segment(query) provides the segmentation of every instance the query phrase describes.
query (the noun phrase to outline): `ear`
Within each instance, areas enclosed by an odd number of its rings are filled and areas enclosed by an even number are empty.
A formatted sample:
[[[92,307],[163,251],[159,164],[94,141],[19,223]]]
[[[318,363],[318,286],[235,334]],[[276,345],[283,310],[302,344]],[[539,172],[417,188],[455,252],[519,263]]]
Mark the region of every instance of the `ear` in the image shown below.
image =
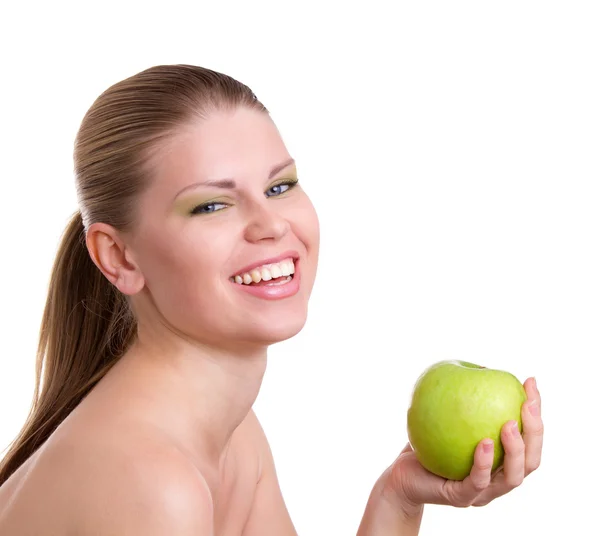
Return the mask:
[[[142,289],[145,283],[143,275],[135,262],[126,245],[114,227],[103,223],[94,223],[89,228],[86,235],[86,243],[91,259],[108,280],[121,292],[126,295],[134,295]]]

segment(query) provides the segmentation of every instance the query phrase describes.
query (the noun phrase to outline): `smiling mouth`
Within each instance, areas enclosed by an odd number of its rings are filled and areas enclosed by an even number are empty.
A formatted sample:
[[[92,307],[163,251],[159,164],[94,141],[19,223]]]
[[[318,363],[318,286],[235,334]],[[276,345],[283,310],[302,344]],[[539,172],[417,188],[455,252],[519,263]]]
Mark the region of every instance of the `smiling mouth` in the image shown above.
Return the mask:
[[[293,279],[295,271],[294,259],[290,257],[279,262],[260,266],[253,269],[248,272],[241,273],[231,277],[230,281],[234,282],[241,285],[258,286],[272,286],[285,284]]]

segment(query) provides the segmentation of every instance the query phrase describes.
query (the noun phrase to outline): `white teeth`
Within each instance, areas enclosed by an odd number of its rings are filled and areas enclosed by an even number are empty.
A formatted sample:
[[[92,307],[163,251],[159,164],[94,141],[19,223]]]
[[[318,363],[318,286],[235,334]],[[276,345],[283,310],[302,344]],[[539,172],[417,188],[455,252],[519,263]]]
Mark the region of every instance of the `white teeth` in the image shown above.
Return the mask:
[[[278,278],[282,276],[282,271],[280,267],[276,264],[274,265],[272,265],[270,271],[273,279]]]
[[[291,263],[285,262],[280,264],[281,271],[281,275],[284,276],[289,276],[291,273],[290,268],[290,264],[293,268],[293,262]]]
[[[229,279],[237,283],[249,285],[253,282],[258,283],[261,281],[268,281],[284,277],[288,278],[288,281],[292,279],[288,277],[295,273],[295,268],[293,259],[289,258],[279,262],[255,268],[249,272],[239,274]],[[276,282],[283,284],[287,281]]]
[[[273,275],[272,277],[270,270],[267,268],[265,267],[261,269],[261,279],[265,281],[269,281],[269,280],[273,279]]]
[[[283,285],[289,282],[292,278],[291,276],[287,276],[285,280],[278,281],[276,282],[270,283],[266,286],[276,286]]]

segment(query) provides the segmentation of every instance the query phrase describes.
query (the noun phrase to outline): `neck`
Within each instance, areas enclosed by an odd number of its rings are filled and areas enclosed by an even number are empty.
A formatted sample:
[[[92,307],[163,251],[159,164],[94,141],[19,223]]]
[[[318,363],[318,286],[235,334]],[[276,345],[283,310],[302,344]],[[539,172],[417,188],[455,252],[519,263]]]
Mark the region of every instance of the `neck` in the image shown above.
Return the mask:
[[[218,477],[225,461],[233,433],[248,414],[258,395],[266,368],[267,358],[266,346],[222,350],[179,339],[166,343],[162,337],[161,343],[139,331],[138,338],[118,364],[123,380],[130,383],[127,388],[143,397],[147,416],[179,444],[202,470]]]

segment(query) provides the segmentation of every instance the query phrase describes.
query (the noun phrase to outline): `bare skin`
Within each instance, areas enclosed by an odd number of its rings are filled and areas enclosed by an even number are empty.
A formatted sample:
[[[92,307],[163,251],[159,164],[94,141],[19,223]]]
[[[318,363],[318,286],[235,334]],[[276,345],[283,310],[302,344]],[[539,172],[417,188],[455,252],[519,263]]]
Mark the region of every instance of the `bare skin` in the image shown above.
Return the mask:
[[[277,501],[269,500],[269,516],[279,515],[288,525],[291,531],[283,534],[295,534],[273,470],[273,461],[269,451],[265,451],[266,439],[252,410],[234,432],[226,455],[223,459],[219,474],[209,485],[210,466],[206,460],[204,467],[197,467],[181,441],[149,425],[148,408],[142,397],[132,397],[132,392],[119,387],[124,376],[120,363],[69,417],[45,445],[32,456],[0,489],[0,534],[87,534],[81,530],[93,519],[92,534],[104,512],[96,508],[100,503],[88,500],[127,484],[122,477],[123,465],[136,465],[141,470],[153,475],[157,464],[162,464],[162,469],[189,481],[192,487],[205,484],[210,490],[210,511],[214,525],[214,534],[226,536],[259,534],[248,525],[254,505],[260,506],[261,496],[256,497],[257,483],[272,478],[268,493],[278,495]],[[139,398],[124,410],[118,400]],[[201,502],[206,497],[200,494],[194,498]],[[253,527],[265,520],[253,519]],[[81,506],[86,514],[79,518]],[[255,510],[253,518],[261,514]]]
[[[296,335],[303,327],[316,271],[319,241],[318,219],[303,189],[285,183],[297,175],[275,126],[267,116],[240,109],[234,113],[217,114],[203,123],[186,128],[158,153],[153,165],[154,181],[140,203],[140,223],[134,232],[123,236],[101,222],[89,227],[86,244],[93,260],[110,282],[131,299],[139,325],[136,343],[79,406],[67,418],[45,445],[0,488],[0,534],[27,536],[109,535],[182,536],[297,536],[281,494],[268,442],[252,409],[265,372],[268,346]],[[523,435],[513,432],[510,421],[503,428],[501,439],[506,453],[503,469],[491,475],[493,451],[486,449],[486,439],[477,446],[471,473],[463,482],[448,481],[425,471],[408,445],[375,484],[358,531],[361,536],[417,535],[424,504],[444,504],[457,507],[482,506],[511,491],[540,465],[543,437],[540,395],[532,378],[524,382],[528,400],[522,407]],[[249,265],[291,251],[297,256],[295,280],[300,282],[296,294],[275,300],[257,297],[229,279]],[[197,181],[234,177],[236,189],[214,186],[191,187]],[[210,210],[191,215],[193,209],[211,202]]]
[[[215,529],[214,534],[241,535],[249,516],[259,477],[259,460],[257,446],[251,441],[253,423],[249,415],[232,436],[227,454],[223,459],[218,476],[211,473],[207,460],[204,468],[195,466],[184,445],[148,423],[148,409],[141,400],[130,405],[125,411],[114,402],[115,397],[131,399],[131,392],[115,389],[114,382],[104,382],[64,423],[48,442],[26,462],[0,490],[0,534],[60,534],[81,533],[82,528],[98,527],[104,513],[95,507],[101,504],[90,499],[128,487],[121,474],[124,466],[136,466],[150,475],[157,471],[156,464],[162,464],[162,469],[187,478],[198,480],[198,485],[206,484],[210,490],[210,509]],[[205,498],[200,494],[197,500],[201,501]],[[111,415],[119,415],[117,422]]]
[[[296,534],[281,496],[268,443],[252,409],[265,372],[268,346],[296,335],[304,325],[317,266],[319,231],[317,216],[303,188],[283,183],[298,177],[295,166],[273,122],[267,115],[239,108],[236,112],[216,113],[203,122],[186,127],[153,159],[153,184],[140,201],[139,224],[131,234],[123,235],[104,223],[93,224],[87,232],[87,246],[93,260],[110,282],[131,299],[138,322],[138,340],[42,447],[0,489],[0,534],[113,534],[199,534],[226,536],[292,536]],[[294,295],[278,299],[262,299],[243,290],[229,279],[248,265],[293,251],[300,288]],[[213,186],[190,187],[201,180],[235,178],[236,189]],[[195,207],[208,202],[214,203],[207,212],[190,214]]]

